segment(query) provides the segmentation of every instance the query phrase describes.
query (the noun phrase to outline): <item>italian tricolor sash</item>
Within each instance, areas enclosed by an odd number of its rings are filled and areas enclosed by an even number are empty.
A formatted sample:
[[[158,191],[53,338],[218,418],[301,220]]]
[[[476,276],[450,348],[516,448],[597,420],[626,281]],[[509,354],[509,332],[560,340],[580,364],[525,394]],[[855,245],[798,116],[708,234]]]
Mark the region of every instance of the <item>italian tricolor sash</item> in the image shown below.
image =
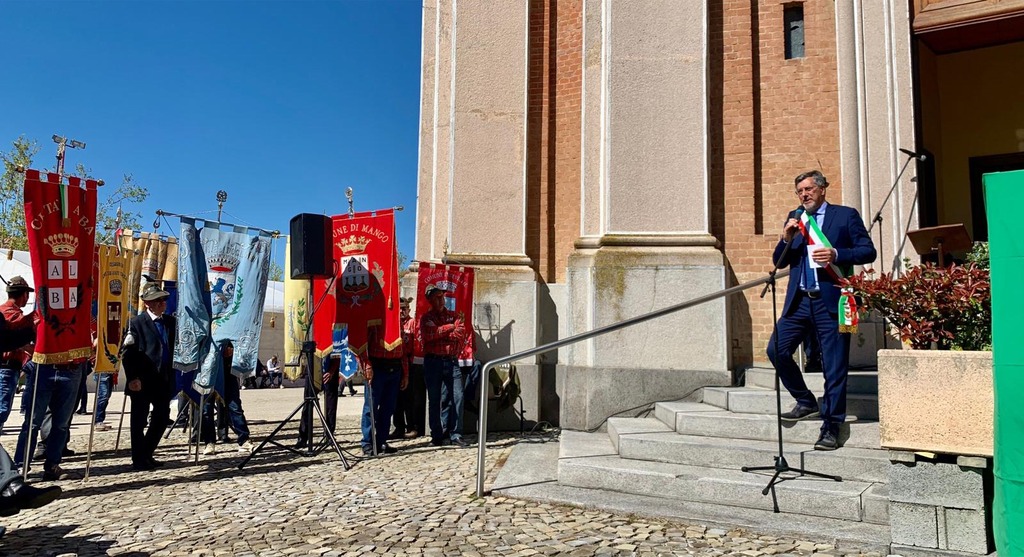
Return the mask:
[[[856,333],[858,326],[858,317],[856,303],[852,288],[842,287],[842,293],[839,300],[838,310],[839,332],[844,333]],[[830,242],[821,230],[816,220],[805,211],[800,214],[799,227],[808,245],[812,248],[823,248],[832,249]],[[830,263],[823,268],[837,284],[841,284],[846,275],[835,263]]]

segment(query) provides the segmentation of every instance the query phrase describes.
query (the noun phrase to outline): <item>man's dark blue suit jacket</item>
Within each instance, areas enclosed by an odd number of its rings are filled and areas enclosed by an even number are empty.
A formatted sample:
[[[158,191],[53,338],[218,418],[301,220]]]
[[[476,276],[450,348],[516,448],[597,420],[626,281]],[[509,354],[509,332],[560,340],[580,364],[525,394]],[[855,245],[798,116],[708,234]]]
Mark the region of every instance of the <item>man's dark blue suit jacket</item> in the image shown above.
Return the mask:
[[[877,254],[860,215],[855,209],[830,203],[825,209],[822,231],[836,251],[836,259],[833,263],[845,272],[853,265],[861,265],[873,262]],[[792,268],[782,315],[788,315],[796,293],[799,288],[804,260],[807,256],[807,240],[798,232],[794,237],[790,250],[779,268]],[[824,268],[816,270],[823,301],[831,314],[837,315],[840,288]],[[780,240],[775,249],[772,262],[778,262],[785,247],[785,242]],[[796,218],[796,210],[786,218]]]

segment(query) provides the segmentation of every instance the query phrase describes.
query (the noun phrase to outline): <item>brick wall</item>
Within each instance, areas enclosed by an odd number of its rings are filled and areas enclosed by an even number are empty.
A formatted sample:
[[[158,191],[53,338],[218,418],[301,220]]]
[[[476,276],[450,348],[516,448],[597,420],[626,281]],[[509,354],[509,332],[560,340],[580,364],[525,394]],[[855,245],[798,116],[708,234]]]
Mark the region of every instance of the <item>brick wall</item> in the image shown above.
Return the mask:
[[[712,182],[713,232],[722,240],[732,280],[737,284],[762,277],[770,270],[770,256],[786,213],[797,206],[792,179],[802,171],[819,168],[830,178],[829,200],[840,202],[838,100],[834,8],[831,0],[809,0],[804,3],[806,57],[786,61],[784,54],[783,6],[793,3],[776,0],[726,0],[712,3],[710,16],[711,90],[712,99],[721,94],[721,104],[712,103]],[[740,366],[765,359],[764,350],[772,328],[771,301],[759,299],[760,288],[732,300],[730,311],[733,365]],[[780,309],[785,280],[779,290]]]
[[[580,230],[580,182],[582,51],[582,0],[530,0],[528,141],[527,164],[527,255],[532,258],[539,276],[546,282],[565,282],[567,259]]]

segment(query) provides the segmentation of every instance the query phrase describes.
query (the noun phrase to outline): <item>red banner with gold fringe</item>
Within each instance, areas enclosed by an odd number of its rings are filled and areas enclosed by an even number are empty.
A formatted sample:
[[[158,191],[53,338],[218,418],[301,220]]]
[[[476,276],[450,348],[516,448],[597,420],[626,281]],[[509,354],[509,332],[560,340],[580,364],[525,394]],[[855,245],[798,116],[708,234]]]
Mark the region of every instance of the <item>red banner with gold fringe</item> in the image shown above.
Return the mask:
[[[444,292],[445,308],[462,316],[465,329],[461,337],[465,341],[458,354],[459,366],[471,366],[475,357],[474,333],[472,327],[472,316],[474,293],[475,273],[474,268],[462,265],[448,265],[436,263],[420,262],[418,270],[418,276],[416,308],[416,321],[432,309],[425,293],[427,286],[437,287]],[[423,356],[423,345],[419,336],[420,332],[417,326],[417,339],[414,356],[419,363]]]
[[[92,355],[92,347],[90,327],[97,199],[97,181],[70,177],[65,185],[58,175],[29,169],[25,173],[24,195],[26,229],[31,256],[37,304],[42,320],[38,327],[33,361],[45,364],[57,364],[84,360]]]
[[[336,276],[332,279],[315,279],[313,285],[313,304],[323,301],[314,314],[314,338],[320,355],[330,352],[333,345],[339,342],[334,332],[347,329],[347,348],[359,356],[367,350],[367,326],[383,325],[383,346],[390,350],[401,344],[401,333],[396,241],[393,209],[332,216],[332,250]]]

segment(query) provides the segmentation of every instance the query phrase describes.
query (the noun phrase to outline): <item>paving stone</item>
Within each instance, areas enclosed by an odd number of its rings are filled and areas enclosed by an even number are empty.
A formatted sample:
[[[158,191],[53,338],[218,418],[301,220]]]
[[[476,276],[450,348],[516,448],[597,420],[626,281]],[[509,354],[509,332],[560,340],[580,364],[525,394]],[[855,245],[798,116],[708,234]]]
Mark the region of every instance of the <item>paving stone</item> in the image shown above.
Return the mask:
[[[232,449],[201,457],[198,467],[189,459],[183,437],[176,433],[161,444],[156,457],[166,465],[152,472],[132,471],[125,430],[119,453],[113,451],[117,431],[95,433],[90,480],[60,482],[65,495],[52,505],[3,519],[8,529],[0,553],[13,555],[102,555],[135,554],[159,557],[197,557],[229,555],[260,557],[378,555],[429,557],[451,555],[484,556],[525,555],[682,555],[807,556],[817,551],[833,550],[825,541],[782,539],[766,534],[655,520],[497,496],[478,499],[474,496],[476,451],[431,447],[423,440],[395,441],[399,454],[368,460],[350,459],[354,466],[346,472],[332,451],[312,457],[300,457],[269,445],[240,471],[237,467],[245,456]],[[270,392],[246,390],[242,398],[255,442],[262,440],[299,403],[301,389]],[[358,420],[361,400],[339,399],[338,442],[350,453],[359,448]],[[518,440],[509,436],[495,436],[488,460],[490,478]],[[88,430],[79,423],[72,430],[71,448],[84,454]],[[79,473],[85,469],[84,455],[67,459],[62,467]],[[121,406],[118,392],[107,410],[115,424]],[[294,425],[277,438],[284,443],[295,440]],[[250,403],[254,395],[281,397]]]

